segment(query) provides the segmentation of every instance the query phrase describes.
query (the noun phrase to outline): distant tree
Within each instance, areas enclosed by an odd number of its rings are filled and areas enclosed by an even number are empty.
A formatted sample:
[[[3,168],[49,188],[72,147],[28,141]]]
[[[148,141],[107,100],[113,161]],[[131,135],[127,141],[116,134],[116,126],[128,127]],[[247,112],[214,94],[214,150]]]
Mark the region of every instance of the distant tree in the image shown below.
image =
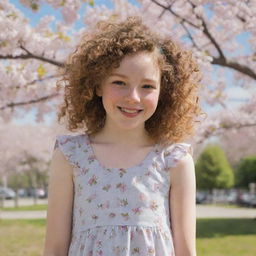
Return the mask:
[[[199,157],[196,163],[196,173],[197,187],[200,189],[207,189],[211,190],[215,188],[223,189],[224,188],[231,188],[234,184],[234,175],[229,163],[226,157],[224,152],[220,146],[216,145],[208,145]]]
[[[251,157],[247,157],[241,160],[235,173],[236,175],[236,185],[239,187],[244,187],[248,188],[248,185],[251,183],[256,183],[256,156],[249,156]]]

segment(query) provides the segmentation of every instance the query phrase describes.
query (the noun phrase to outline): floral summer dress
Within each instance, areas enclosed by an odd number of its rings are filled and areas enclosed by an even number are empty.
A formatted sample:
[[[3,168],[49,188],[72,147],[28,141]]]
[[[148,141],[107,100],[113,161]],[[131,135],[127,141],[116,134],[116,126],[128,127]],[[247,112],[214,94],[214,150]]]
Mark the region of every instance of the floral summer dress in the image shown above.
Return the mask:
[[[68,256],[171,256],[175,256],[174,252],[169,211],[169,201],[170,175],[168,168],[173,166],[184,156],[190,151],[191,145],[184,143],[177,143],[164,148],[157,144],[153,149],[146,157],[141,164],[130,168],[106,168],[101,165],[95,157],[88,135],[84,134],[82,135],[65,135],[57,136],[55,147],[60,149],[68,161],[73,167],[74,190],[75,194],[74,199],[72,237]]]

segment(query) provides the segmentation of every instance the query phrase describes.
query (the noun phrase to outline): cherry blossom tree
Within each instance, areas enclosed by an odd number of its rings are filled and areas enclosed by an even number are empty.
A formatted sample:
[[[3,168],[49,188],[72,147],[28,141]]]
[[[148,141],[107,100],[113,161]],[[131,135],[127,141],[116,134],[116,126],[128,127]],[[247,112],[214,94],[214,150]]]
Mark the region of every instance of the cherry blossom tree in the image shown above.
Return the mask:
[[[47,4],[62,13],[62,20],[57,19],[52,15],[45,15],[36,26],[32,26],[30,22],[20,10],[8,0],[2,0],[0,4],[0,73],[1,79],[0,83],[1,93],[0,118],[6,122],[25,114],[21,110],[25,111],[37,108],[37,121],[43,121],[46,114],[55,111],[63,92],[56,90],[55,83],[59,75],[58,70],[63,64],[67,56],[74,48],[83,33],[94,29],[98,21],[107,19],[120,20],[132,15],[139,15],[155,31],[163,36],[170,37],[184,45],[185,48],[191,49],[201,66],[204,76],[202,83],[204,86],[201,92],[202,104],[221,105],[223,109],[220,114],[207,119],[199,128],[197,143],[209,137],[233,128],[238,130],[242,127],[255,127],[256,123],[254,114],[252,110],[256,109],[255,94],[251,94],[249,101],[239,109],[235,119],[230,113],[228,100],[229,95],[225,94],[226,87],[230,83],[234,86],[239,86],[255,92],[256,68],[256,8],[256,2],[252,0],[233,1],[229,0],[139,0],[130,2],[126,0],[113,0],[111,5],[96,4],[93,0],[20,0],[20,3],[36,12],[40,12],[40,4]],[[226,80],[226,71],[231,72],[232,78]],[[77,29],[78,22],[84,24]],[[83,6],[86,10],[82,13]]]

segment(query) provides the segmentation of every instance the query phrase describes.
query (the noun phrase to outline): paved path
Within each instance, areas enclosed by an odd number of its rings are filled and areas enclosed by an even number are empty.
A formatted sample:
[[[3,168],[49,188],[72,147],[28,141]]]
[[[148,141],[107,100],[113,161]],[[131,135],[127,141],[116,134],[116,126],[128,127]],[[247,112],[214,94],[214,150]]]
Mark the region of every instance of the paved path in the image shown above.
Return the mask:
[[[223,207],[211,205],[197,205],[197,218],[256,218],[256,208],[235,208]]]
[[[197,218],[256,218],[256,208],[232,208],[215,206],[203,205],[197,205]],[[0,211],[0,219],[31,219],[46,218],[46,211]]]

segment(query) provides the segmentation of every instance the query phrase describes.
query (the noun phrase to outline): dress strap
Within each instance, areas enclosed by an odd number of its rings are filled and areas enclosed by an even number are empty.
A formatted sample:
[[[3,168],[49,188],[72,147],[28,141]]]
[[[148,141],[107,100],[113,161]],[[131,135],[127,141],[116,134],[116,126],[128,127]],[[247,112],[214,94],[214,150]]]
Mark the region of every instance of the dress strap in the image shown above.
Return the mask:
[[[57,135],[56,138],[54,149],[59,149],[63,154],[66,159],[71,165],[75,167],[79,167],[79,164],[77,160],[77,140],[77,136],[71,135]]]
[[[165,163],[167,168],[174,167],[177,165],[180,160],[181,159],[189,153],[189,154],[193,155],[193,149],[191,145],[192,144],[182,143],[176,143],[166,148],[164,153]]]

